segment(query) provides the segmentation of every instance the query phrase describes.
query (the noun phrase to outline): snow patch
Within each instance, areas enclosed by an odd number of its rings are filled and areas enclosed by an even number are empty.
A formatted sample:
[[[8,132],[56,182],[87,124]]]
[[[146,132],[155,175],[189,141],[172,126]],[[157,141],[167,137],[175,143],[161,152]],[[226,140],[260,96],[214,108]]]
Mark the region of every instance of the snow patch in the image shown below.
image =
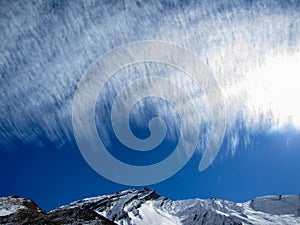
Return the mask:
[[[2,197],[4,198],[0,198],[0,217],[5,216],[7,216],[17,212],[18,211],[27,208],[23,205],[22,204],[24,199],[20,198],[10,197]]]
[[[258,211],[264,212],[269,214],[280,215],[287,215],[291,214],[296,216],[300,216],[300,196],[294,195],[292,196],[268,196],[257,198],[253,200],[250,202],[250,206],[253,210]]]
[[[133,212],[129,212],[129,215],[132,220],[131,219],[132,224],[144,224],[151,225],[149,224],[158,225],[156,224],[165,225],[177,225],[182,224],[179,218],[164,211],[153,206],[153,203],[154,202],[150,201],[145,203],[138,209],[139,213],[137,214]]]

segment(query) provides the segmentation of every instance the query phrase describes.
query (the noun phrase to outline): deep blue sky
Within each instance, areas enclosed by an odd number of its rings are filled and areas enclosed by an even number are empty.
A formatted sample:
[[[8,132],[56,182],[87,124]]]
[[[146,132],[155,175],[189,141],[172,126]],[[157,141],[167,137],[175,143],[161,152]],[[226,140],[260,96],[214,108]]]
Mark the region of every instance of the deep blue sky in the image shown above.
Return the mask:
[[[226,149],[222,148],[216,160],[210,168],[200,174],[197,169],[200,158],[196,156],[179,172],[168,180],[152,186],[158,193],[173,199],[218,197],[235,201],[246,201],[258,196],[273,194],[277,195],[286,194],[298,194],[300,189],[299,168],[300,155],[299,151],[300,143],[300,134],[289,131],[285,133],[269,135],[257,135],[253,140],[253,147],[247,148],[239,148],[236,156],[222,157]],[[15,194],[35,200],[42,208],[49,210],[66,203],[86,197],[107,193],[111,193],[131,187],[116,184],[103,178],[91,169],[83,159],[78,149],[68,146],[62,149],[56,149],[49,145],[48,149],[36,147],[32,145],[19,145],[20,149],[14,152],[0,151],[1,162],[0,166],[1,176],[1,197]]]
[[[273,194],[279,195],[300,193],[300,113],[298,105],[300,94],[298,85],[300,52],[300,1],[208,1],[154,1],[90,1],[20,1],[0,1],[0,189],[0,196],[17,195],[33,199],[44,209],[48,210],[81,198],[110,193],[133,187],[116,184],[104,178],[94,171],[82,157],[74,139],[72,123],[72,104],[78,83],[93,61],[108,51],[126,43],[145,40],[158,40],[170,42],[185,47],[197,55],[214,74],[226,101],[226,134],[220,151],[212,165],[201,173],[197,170],[201,157],[201,142],[195,154],[182,170],[167,180],[151,186],[161,195],[176,199],[217,197],[235,201],[246,201],[258,196]],[[146,154],[123,147],[114,135],[109,123],[111,101],[129,79],[138,78],[144,72],[148,75],[162,70],[169,75],[158,74],[173,79],[193,96],[199,114],[208,112],[201,101],[204,93],[193,92],[192,85],[173,70],[149,66],[143,72],[128,68],[121,77],[112,78],[97,103],[95,120],[101,137],[113,155],[120,160],[136,165],[151,164],[167,157],[177,143],[178,129],[179,117],[171,106],[158,99],[136,105],[130,121],[134,134],[142,139],[149,135],[146,125],[153,116],[160,115],[170,124],[166,140],[155,150]],[[143,87],[132,90],[139,94]],[[199,125],[202,136],[205,129]]]

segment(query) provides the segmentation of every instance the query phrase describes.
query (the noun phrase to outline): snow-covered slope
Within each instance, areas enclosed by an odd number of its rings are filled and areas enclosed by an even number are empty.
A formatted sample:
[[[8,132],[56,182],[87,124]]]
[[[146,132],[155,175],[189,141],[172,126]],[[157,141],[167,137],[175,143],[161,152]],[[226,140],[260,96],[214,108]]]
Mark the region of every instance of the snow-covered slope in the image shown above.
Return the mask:
[[[40,217],[24,220],[26,222],[21,224],[118,224],[122,225],[131,224],[161,224],[172,225],[185,224],[189,225],[194,224],[260,224],[300,224],[300,195],[274,196],[268,196],[257,198],[251,201],[243,203],[236,203],[220,199],[213,198],[204,200],[200,199],[181,200],[175,201],[169,199],[158,195],[155,191],[146,188],[142,190],[127,190],[108,195],[104,195],[97,197],[83,199],[55,209],[45,214],[40,213]],[[23,210],[25,206],[22,202],[29,201],[24,199],[7,197],[8,198],[0,198],[0,224],[4,224],[9,218],[14,216],[18,210]]]
[[[92,209],[103,216],[119,224],[190,224],[281,224],[300,224],[300,199],[298,195],[290,196],[269,196],[258,198],[248,202],[242,203],[236,203],[219,199],[205,199],[207,200],[196,199],[173,201],[165,197],[159,196],[155,191],[147,189],[141,190],[127,190],[115,194],[102,196],[94,198],[89,198],[78,201],[62,207],[59,209],[65,209],[77,207],[87,207]]]

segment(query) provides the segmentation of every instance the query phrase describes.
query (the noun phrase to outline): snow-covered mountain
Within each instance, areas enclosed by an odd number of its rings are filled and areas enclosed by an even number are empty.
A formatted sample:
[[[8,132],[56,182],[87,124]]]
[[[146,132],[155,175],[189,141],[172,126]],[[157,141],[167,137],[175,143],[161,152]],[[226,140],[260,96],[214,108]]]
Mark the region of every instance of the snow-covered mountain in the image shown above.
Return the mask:
[[[46,213],[33,202],[30,200],[13,196],[0,198],[0,224],[105,224],[166,224],[170,225],[175,224],[261,224],[300,224],[300,195],[268,196],[257,198],[248,202],[240,203],[236,203],[220,199],[213,198],[204,200],[200,199],[180,200],[174,201],[158,195],[155,191],[146,188],[142,190],[127,190],[108,195],[83,199],[58,208]]]

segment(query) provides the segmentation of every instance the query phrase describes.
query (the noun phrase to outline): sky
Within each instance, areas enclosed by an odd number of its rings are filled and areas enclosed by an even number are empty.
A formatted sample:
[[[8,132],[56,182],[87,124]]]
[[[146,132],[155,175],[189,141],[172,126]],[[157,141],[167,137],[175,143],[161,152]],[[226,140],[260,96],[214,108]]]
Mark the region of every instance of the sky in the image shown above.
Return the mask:
[[[234,201],[247,201],[258,196],[269,195],[300,194],[300,108],[298,102],[300,95],[299,82],[300,66],[300,5],[297,1],[208,1],[181,3],[174,1],[114,1],[54,1],[0,1],[0,20],[0,196],[17,195],[33,199],[44,209],[48,210],[79,199],[118,191],[130,188],[140,188],[147,186],[172,199],[203,198],[217,197]],[[87,77],[93,65],[107,52],[131,42],[154,40],[174,44],[188,50],[198,57],[213,75],[225,103],[225,134],[217,156],[206,170],[198,172],[198,166],[213,134],[212,121],[212,110],[207,93],[197,87],[197,83],[183,71],[171,65],[155,62],[145,62],[132,64],[112,74],[96,97],[94,120],[99,139],[114,158],[127,164],[139,167],[155,164],[169,157],[178,145],[183,117],[189,129],[199,128],[197,144],[190,159],[172,176],[158,183],[137,186],[125,185],[107,179],[93,169],[78,146],[78,138],[89,132],[88,128],[75,136],[72,118],[76,93],[88,81]],[[154,92],[170,98],[176,94],[170,86],[161,81],[166,80],[185,92],[187,97],[182,99],[179,105],[168,102],[168,98],[148,97],[136,102],[131,107],[128,121],[133,135],[142,140],[152,136],[148,123],[156,116],[165,121],[166,133],[163,140],[150,151],[136,151],[124,145],[115,132],[111,115],[114,101],[123,90],[120,107],[127,107],[130,97],[143,96],[142,92],[154,86]],[[114,115],[118,122],[123,121],[124,114],[119,110]],[[100,157],[94,162],[104,165],[106,161]],[[176,111],[178,106],[184,109],[185,116]],[[144,177],[154,177],[158,174],[147,173]],[[143,83],[133,82],[141,78],[146,78]],[[79,107],[89,106],[83,100]],[[155,84],[153,76],[160,78]],[[92,138],[88,143],[97,143]],[[131,87],[124,93],[124,87]],[[192,105],[185,105],[187,99]],[[116,168],[107,166],[111,171]]]

